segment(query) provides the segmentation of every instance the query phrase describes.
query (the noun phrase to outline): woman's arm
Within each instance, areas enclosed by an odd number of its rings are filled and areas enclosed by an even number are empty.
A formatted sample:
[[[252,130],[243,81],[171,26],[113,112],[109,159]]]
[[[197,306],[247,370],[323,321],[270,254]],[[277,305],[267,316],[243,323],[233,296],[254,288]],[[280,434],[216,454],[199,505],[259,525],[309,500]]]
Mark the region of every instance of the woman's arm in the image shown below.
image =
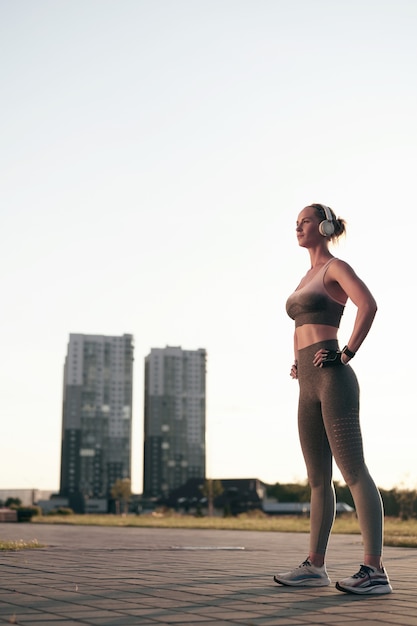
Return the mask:
[[[352,332],[347,345],[350,351],[356,353],[362,344],[368,333],[372,325],[377,309],[377,304],[369,289],[348,264],[338,260],[331,264],[327,273],[326,279],[338,284],[347,297],[354,303],[357,308],[357,312]],[[342,359],[344,363],[348,362],[349,358],[346,354],[343,354]]]

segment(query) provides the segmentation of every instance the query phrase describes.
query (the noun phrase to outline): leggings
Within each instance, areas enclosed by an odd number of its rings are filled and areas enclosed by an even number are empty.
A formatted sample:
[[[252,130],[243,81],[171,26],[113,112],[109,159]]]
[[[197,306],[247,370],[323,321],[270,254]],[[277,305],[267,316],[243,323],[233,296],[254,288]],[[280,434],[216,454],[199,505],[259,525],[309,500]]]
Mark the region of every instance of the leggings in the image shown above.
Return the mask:
[[[315,368],[312,363],[314,355],[319,348],[338,349],[337,340],[327,340],[309,346],[299,351],[298,358],[298,377],[300,388],[298,419],[299,435],[311,490],[310,535],[310,552],[325,555],[335,515],[335,493],[332,478],[332,459],[334,458],[353,497],[363,540],[365,555],[382,555],[383,529],[383,507],[380,494],[365,465],[359,416],[359,385],[353,369],[342,364],[325,368]]]

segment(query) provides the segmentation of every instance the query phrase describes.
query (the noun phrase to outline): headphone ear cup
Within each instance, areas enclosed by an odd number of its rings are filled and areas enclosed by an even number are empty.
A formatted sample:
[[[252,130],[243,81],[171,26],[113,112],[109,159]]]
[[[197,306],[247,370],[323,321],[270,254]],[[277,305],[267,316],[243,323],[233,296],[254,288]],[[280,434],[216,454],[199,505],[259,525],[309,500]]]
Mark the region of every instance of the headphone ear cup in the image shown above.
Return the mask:
[[[323,220],[319,225],[319,231],[322,236],[331,236],[334,232],[334,226],[333,221],[327,220]]]

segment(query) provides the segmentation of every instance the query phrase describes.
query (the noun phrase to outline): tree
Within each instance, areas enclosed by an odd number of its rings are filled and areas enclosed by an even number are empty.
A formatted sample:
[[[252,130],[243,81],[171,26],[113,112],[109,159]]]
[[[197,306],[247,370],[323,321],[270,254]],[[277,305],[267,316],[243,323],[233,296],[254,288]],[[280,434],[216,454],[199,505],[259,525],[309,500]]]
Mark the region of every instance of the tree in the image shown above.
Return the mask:
[[[417,494],[416,490],[398,489],[396,495],[399,507],[399,515],[402,520],[407,520],[415,517],[416,510]]]
[[[17,506],[21,506],[22,504],[21,500],[20,498],[8,497],[5,503],[6,508],[7,508],[13,505]]]
[[[300,484],[297,483],[281,484],[277,482],[276,484],[267,486],[267,495],[271,498],[276,498],[277,502],[306,502],[310,500],[310,488],[308,483]]]
[[[220,480],[206,479],[204,483],[200,488],[203,494],[207,498],[208,504],[208,514],[210,517],[213,516],[213,508],[214,499],[223,493],[223,486]]]
[[[128,505],[131,495],[131,480],[127,478],[116,480],[112,487],[110,492],[111,496],[115,501],[116,505],[116,514],[120,514],[120,504],[123,503],[123,513],[127,515],[128,509]]]

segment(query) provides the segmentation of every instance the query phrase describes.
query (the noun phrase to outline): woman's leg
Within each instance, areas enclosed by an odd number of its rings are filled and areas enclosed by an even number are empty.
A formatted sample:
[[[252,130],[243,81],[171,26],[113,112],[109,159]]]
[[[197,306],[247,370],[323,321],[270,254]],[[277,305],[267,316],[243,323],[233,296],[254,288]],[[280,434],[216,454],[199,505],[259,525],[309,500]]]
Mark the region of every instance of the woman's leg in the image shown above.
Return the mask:
[[[340,366],[335,368],[330,372],[332,380],[328,381],[327,388],[322,400],[323,413],[327,435],[334,458],[352,494],[362,534],[365,554],[365,564],[381,568],[381,561],[383,537],[383,507],[380,494],[365,464],[359,416],[359,388],[356,377],[350,366]]]
[[[332,478],[332,455],[324,425],[319,395],[321,376],[321,370],[317,370],[312,364],[313,356],[318,346],[306,348],[299,353],[299,370],[300,392],[298,415],[298,422],[300,442],[306,465],[309,482],[311,489],[310,528],[310,561],[318,567],[324,563],[330,533],[334,522],[335,510],[335,496]]]
[[[332,478],[332,456],[322,420],[321,411],[319,405],[314,411],[310,405],[308,410],[300,401],[299,420],[299,429],[301,445],[306,465],[309,483],[311,490],[310,519],[310,549],[309,558],[314,565],[319,566],[324,563],[330,533],[334,522],[335,512],[335,496]]]

